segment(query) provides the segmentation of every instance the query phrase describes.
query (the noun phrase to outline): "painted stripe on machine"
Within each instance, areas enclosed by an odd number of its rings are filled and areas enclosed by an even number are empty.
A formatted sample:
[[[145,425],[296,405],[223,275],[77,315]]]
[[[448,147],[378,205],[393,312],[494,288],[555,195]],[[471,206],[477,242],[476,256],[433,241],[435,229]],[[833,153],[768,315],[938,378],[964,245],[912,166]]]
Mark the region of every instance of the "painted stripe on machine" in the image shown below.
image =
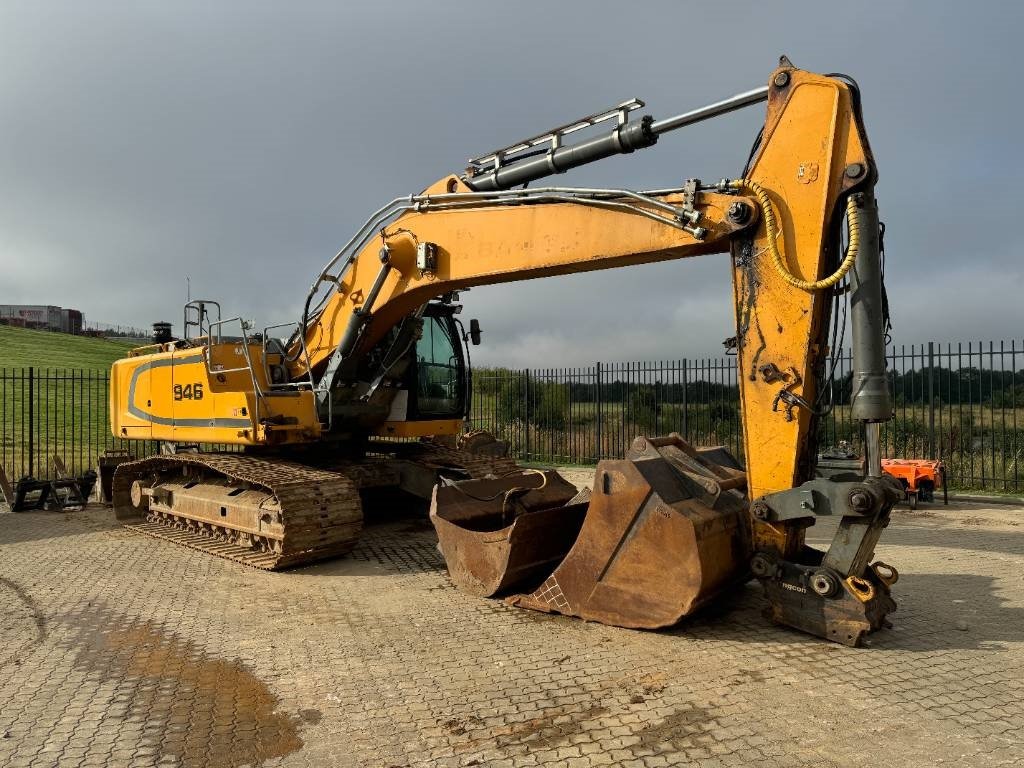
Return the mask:
[[[252,419],[224,418],[202,419],[177,419],[159,416],[147,413],[136,406],[135,401],[136,384],[140,375],[144,372],[155,368],[170,367],[180,364],[189,364],[202,360],[202,354],[185,358],[170,358],[146,362],[134,369],[130,383],[128,397],[128,412],[138,418],[151,423],[176,427],[210,427],[219,428],[252,427]]]

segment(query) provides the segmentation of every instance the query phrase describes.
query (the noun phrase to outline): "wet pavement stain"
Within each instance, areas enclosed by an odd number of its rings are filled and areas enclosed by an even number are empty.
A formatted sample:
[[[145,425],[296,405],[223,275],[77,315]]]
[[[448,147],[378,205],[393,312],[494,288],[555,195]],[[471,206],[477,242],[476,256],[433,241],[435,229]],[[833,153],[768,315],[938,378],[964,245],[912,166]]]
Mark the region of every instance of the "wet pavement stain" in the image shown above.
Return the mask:
[[[125,703],[125,720],[141,724],[145,750],[155,756],[173,756],[183,768],[236,768],[243,765],[256,766],[269,759],[282,757],[303,748],[298,729],[301,724],[319,722],[320,712],[306,709],[297,716],[275,711],[279,701],[269,688],[241,663],[208,657],[195,646],[147,622],[108,621],[80,640],[77,664],[118,684],[116,700]]]
[[[492,731],[496,746],[501,747],[519,745],[526,747],[532,751],[560,745],[569,741],[572,736],[581,732],[586,721],[598,718],[608,713],[609,709],[604,706],[593,705],[582,709],[571,706],[561,706],[544,709],[538,717],[497,728]]]
[[[47,633],[46,619],[32,596],[18,583],[8,578],[0,577],[0,606],[2,610],[3,620],[0,624],[0,668],[10,664],[17,666],[21,665],[21,657],[46,639]]]
[[[649,724],[638,731],[639,742],[638,746],[652,751],[657,752],[660,746],[680,742],[705,731],[711,718],[707,710],[692,705],[678,708],[664,718],[661,722]]]

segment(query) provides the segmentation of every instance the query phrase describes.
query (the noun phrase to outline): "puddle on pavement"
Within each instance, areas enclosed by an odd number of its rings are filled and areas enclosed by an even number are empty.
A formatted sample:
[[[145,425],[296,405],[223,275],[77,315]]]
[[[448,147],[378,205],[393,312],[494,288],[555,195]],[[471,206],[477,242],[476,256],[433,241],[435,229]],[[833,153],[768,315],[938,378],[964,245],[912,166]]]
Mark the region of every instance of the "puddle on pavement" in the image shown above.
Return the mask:
[[[256,766],[269,759],[288,755],[304,746],[298,730],[301,723],[315,724],[321,718],[318,710],[303,710],[297,717],[276,711],[279,701],[267,686],[240,663],[208,657],[193,645],[149,623],[121,623],[114,619],[103,623],[83,640],[77,661],[82,666],[118,683],[118,693],[124,694],[128,703],[125,719],[144,723],[143,733],[152,733],[160,754],[176,757],[183,768],[234,768],[245,765]]]

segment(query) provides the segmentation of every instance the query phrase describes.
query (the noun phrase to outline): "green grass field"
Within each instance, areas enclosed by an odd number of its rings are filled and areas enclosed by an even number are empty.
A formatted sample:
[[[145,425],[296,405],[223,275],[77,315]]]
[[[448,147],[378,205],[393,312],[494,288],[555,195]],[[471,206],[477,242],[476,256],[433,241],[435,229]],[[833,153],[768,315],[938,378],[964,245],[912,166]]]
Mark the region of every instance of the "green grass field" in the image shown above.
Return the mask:
[[[106,379],[112,362],[140,344],[134,340],[96,338],[10,327],[0,325],[0,458],[13,480],[27,472],[25,449],[28,437],[27,413],[28,393],[27,368],[35,368],[33,407],[33,440],[36,450],[34,473],[38,476],[52,474],[47,467],[51,456],[58,453],[71,470],[76,473],[95,465],[95,455],[115,443],[109,433]]]
[[[17,328],[0,325],[0,368],[20,368],[33,366],[38,369],[55,368],[98,370],[108,370],[113,361],[125,355],[128,350],[139,345],[136,341],[120,339],[105,339]]]

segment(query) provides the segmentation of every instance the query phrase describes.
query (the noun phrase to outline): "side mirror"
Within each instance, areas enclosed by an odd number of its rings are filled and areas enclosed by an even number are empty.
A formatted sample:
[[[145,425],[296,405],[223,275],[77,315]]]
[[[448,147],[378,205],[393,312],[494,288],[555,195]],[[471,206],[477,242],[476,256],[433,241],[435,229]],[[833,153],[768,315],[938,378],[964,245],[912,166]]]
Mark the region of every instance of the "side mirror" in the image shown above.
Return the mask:
[[[471,341],[473,345],[479,345],[481,342],[481,330],[479,322],[476,318],[470,319],[470,328],[469,333]]]

